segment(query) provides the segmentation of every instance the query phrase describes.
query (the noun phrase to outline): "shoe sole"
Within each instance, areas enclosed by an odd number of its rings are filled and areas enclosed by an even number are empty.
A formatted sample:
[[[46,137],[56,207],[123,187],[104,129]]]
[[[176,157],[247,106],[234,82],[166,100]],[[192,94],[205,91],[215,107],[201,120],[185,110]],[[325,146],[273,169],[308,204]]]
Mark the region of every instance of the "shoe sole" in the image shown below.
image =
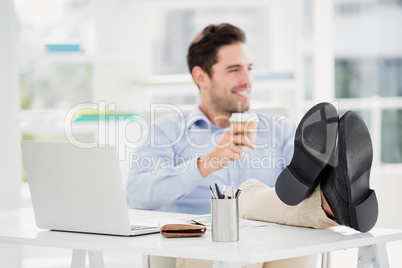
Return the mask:
[[[339,124],[339,146],[338,150],[339,156],[339,171],[341,166],[346,168],[337,175],[346,182],[348,203],[350,216],[351,227],[362,232],[368,232],[375,224],[378,217],[378,203],[374,189],[370,189],[369,182],[371,168],[373,156],[372,144],[369,132],[363,120],[359,115],[352,111],[348,111],[342,117]]]
[[[278,196],[286,205],[297,205],[304,199],[310,195],[319,182],[319,175],[327,164],[335,166],[333,154],[337,139],[338,125],[339,117],[336,108],[332,105],[328,103],[320,103],[311,108],[301,120],[296,130],[294,152],[291,163],[282,171],[277,180],[275,187]]]

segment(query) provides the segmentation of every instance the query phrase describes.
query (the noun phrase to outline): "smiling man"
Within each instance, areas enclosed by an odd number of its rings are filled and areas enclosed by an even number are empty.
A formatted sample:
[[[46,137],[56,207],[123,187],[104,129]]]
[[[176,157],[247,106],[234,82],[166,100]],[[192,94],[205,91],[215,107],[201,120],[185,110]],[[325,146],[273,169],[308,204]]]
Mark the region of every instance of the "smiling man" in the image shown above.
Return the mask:
[[[192,57],[197,51],[196,47],[201,45],[197,39],[190,47],[188,57],[188,64],[194,80],[200,90],[201,102],[199,109],[211,122],[214,125],[223,128],[227,128],[230,124],[229,118],[234,113],[238,113],[248,111],[250,106],[250,95],[252,80],[251,72],[252,68],[247,48],[245,44],[245,35],[238,29],[231,29],[228,24],[218,25],[217,29],[221,31],[223,36],[225,27],[227,27],[228,40],[232,33],[234,42],[219,46],[215,46],[215,51],[211,51],[211,55],[215,54],[215,57],[210,57],[214,64],[208,69],[208,65],[200,63],[198,65]],[[205,158],[201,166],[201,161],[198,162],[198,167],[203,177],[205,177],[214,171],[223,168],[229,160],[235,160],[241,155],[242,151],[238,145],[243,144],[247,144],[247,140],[238,140],[243,137],[235,135],[242,129],[231,129],[224,134],[224,136],[219,144],[224,150],[215,150]],[[219,159],[220,165],[208,165],[208,159]],[[222,146],[231,140],[235,142],[231,146]],[[211,30],[215,27],[206,28],[203,33],[207,30]],[[213,41],[213,35],[211,35],[211,41]],[[207,38],[206,34],[202,37]]]
[[[131,208],[142,209],[156,209],[163,211],[203,214],[210,212],[210,194],[209,185],[218,184],[221,189],[225,186],[233,185],[237,187],[248,179],[254,178],[269,186],[274,186],[278,176],[289,163],[292,156],[295,125],[282,117],[263,115],[258,115],[259,120],[255,147],[246,141],[243,135],[236,135],[240,132],[249,131],[244,127],[230,127],[229,119],[232,113],[249,113],[252,81],[252,65],[245,41],[245,33],[240,29],[230,24],[208,25],[194,40],[189,46],[187,58],[188,66],[194,80],[200,91],[200,106],[190,113],[182,116],[176,113],[157,118],[150,127],[147,138],[147,143],[136,151],[131,160],[130,172],[126,188],[127,203]],[[244,150],[242,145],[248,146],[251,150]]]
[[[194,214],[210,213],[210,194],[209,185],[217,184],[221,187],[232,185],[236,188],[249,179],[254,178],[265,185],[273,187],[278,177],[291,160],[294,148],[295,125],[287,119],[273,115],[258,115],[259,120],[255,146],[249,144],[243,135],[236,135],[242,132],[249,131],[245,127],[231,126],[229,119],[232,113],[249,113],[252,82],[252,66],[246,44],[245,33],[240,29],[230,24],[208,25],[193,41],[188,50],[187,60],[189,69],[200,92],[200,106],[188,115],[171,114],[158,118],[151,126],[147,134],[147,143],[136,151],[131,163],[131,169],[126,187],[126,196],[129,207],[137,209],[156,209],[162,211],[178,212]],[[307,256],[288,260],[279,261],[249,266],[252,267],[314,267],[317,261],[317,256]],[[212,268],[212,262],[187,259],[177,259],[176,268]],[[248,146],[251,150],[244,150],[242,145]]]

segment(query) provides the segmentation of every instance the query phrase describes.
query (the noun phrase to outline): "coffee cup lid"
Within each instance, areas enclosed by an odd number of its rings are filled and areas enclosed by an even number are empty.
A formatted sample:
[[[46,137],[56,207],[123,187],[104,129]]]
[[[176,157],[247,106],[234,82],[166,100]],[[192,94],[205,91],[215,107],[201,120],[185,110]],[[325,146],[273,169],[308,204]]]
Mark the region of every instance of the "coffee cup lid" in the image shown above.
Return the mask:
[[[259,120],[258,115],[253,113],[232,113],[231,118],[230,116],[230,121],[233,122],[258,122]]]

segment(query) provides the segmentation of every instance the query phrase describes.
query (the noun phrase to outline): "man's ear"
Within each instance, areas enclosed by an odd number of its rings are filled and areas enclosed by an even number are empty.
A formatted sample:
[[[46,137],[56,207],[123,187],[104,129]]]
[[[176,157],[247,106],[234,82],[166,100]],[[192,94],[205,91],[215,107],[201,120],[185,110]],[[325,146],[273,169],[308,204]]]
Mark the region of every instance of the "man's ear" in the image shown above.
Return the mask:
[[[210,82],[209,81],[209,77],[207,73],[200,67],[199,66],[195,66],[192,70],[192,76],[195,82],[198,86],[200,89],[205,88],[206,83]]]

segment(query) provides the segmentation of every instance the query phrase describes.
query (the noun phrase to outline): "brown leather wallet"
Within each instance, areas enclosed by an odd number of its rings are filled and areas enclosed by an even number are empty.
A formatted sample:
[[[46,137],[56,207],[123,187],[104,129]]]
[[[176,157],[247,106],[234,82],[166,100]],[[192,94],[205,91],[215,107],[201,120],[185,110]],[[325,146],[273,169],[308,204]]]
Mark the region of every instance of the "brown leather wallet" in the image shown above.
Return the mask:
[[[206,231],[206,226],[203,224],[199,222],[193,220],[191,221],[195,223],[193,224],[167,224],[162,226],[160,230],[160,233],[165,237],[169,238],[190,237],[194,237],[204,235]]]

